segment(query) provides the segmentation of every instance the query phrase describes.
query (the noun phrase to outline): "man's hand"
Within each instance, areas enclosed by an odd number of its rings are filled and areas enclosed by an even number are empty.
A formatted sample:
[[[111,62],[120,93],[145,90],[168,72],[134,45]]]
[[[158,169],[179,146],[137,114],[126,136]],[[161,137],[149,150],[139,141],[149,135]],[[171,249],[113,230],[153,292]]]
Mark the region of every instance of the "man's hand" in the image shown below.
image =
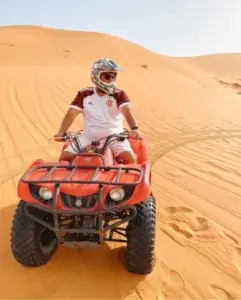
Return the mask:
[[[142,137],[141,133],[139,129],[135,129],[131,130],[130,134],[130,138],[136,139],[141,138],[142,138]]]
[[[58,133],[54,135],[55,142],[56,141],[61,142],[64,134],[64,132],[58,132]]]

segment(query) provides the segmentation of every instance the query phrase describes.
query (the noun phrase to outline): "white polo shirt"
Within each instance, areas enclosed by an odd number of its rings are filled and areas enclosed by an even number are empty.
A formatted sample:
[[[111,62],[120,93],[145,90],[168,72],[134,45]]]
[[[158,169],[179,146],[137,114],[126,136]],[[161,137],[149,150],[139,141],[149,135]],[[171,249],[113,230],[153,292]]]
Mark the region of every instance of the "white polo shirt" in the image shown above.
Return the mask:
[[[115,93],[111,96],[106,94],[103,96],[99,96],[96,91],[95,87],[89,87],[91,88],[86,88],[79,91],[69,107],[71,107],[78,110],[82,112],[84,117],[84,125],[83,132],[88,138],[93,139],[99,139],[107,136],[111,134],[118,133],[123,131],[123,116],[120,110],[123,106],[127,105],[131,105],[130,101],[128,97],[124,91],[120,89],[116,89]]]

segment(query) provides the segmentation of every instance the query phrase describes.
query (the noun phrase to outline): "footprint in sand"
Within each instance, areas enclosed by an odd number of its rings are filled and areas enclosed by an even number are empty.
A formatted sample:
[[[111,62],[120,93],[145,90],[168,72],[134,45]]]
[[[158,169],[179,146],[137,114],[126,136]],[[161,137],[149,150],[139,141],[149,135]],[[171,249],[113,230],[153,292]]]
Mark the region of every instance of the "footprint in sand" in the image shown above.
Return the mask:
[[[164,211],[169,214],[184,213],[192,213],[193,211],[192,209],[185,207],[167,207],[163,209],[165,210]]]
[[[195,216],[194,211],[188,207],[178,206],[176,207],[173,206],[164,208],[164,213],[168,216],[162,220],[164,224],[161,229],[172,238],[177,242],[183,246],[188,246],[189,241],[199,240],[208,242],[212,242],[218,239],[220,234],[217,229],[210,225],[210,223],[207,219],[203,217]]]
[[[193,235],[189,232],[186,230],[181,229],[178,225],[173,223],[169,223],[168,225],[175,231],[181,234],[187,238],[189,239],[193,237]]]
[[[197,217],[196,219],[197,223],[197,227],[196,227],[197,229],[195,230],[200,231],[206,231],[210,229],[210,227],[208,223],[208,220],[202,217]]]
[[[163,282],[162,283],[162,292],[165,297],[169,299],[184,299],[185,293],[185,283],[184,279],[181,274],[174,270],[169,270],[167,274],[167,279]]]
[[[215,285],[210,284],[212,285],[209,286],[212,292],[217,298],[218,299],[223,300],[234,299],[236,298],[232,296],[229,292],[222,288]]]
[[[228,253],[234,264],[241,273],[241,247],[231,246],[228,251]]]

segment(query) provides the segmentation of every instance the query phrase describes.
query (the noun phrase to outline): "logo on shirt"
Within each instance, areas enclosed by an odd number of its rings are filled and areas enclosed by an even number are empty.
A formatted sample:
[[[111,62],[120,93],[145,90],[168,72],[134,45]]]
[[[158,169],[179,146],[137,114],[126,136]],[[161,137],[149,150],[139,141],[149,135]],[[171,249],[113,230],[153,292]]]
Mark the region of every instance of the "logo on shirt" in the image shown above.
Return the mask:
[[[109,100],[106,101],[107,108],[108,107],[113,107],[113,103],[114,101],[109,99]]]

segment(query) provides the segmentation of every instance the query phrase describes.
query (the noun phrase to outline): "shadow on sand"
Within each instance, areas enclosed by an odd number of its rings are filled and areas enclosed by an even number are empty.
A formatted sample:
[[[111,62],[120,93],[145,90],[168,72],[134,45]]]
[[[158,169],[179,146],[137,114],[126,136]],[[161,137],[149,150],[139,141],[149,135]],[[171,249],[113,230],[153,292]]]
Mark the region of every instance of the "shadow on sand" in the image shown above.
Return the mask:
[[[125,268],[124,259],[124,247],[110,249],[111,245],[105,244],[102,248],[92,249],[78,249],[68,248],[61,246],[47,265],[37,268],[27,268],[17,263],[13,258],[10,247],[10,229],[12,224],[12,220],[16,205],[13,205],[0,210],[0,227],[1,231],[0,250],[0,279],[3,284],[0,291],[0,298],[3,299],[121,299],[135,293],[135,290],[139,283],[145,279],[145,276],[137,275],[129,273]]]

